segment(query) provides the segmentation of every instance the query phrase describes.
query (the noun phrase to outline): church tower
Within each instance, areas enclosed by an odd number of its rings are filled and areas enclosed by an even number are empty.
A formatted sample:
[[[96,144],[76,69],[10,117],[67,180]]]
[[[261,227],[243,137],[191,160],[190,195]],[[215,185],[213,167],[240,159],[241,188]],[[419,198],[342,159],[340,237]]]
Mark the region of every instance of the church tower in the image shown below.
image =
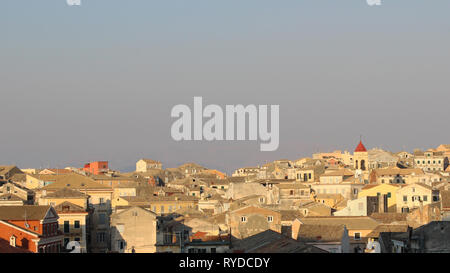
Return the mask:
[[[354,157],[353,155],[354,162],[354,166],[356,170],[360,170],[364,171],[368,170],[368,152],[364,145],[363,145],[362,141],[360,141],[354,152]]]

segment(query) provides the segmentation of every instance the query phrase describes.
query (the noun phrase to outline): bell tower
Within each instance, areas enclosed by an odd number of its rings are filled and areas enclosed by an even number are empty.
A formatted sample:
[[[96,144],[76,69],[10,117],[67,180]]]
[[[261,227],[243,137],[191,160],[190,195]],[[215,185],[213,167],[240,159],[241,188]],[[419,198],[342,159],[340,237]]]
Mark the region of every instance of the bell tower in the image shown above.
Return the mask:
[[[368,170],[368,152],[364,145],[363,144],[361,139],[360,141],[354,152],[354,157],[353,155],[354,161],[354,165],[355,169],[364,171]]]

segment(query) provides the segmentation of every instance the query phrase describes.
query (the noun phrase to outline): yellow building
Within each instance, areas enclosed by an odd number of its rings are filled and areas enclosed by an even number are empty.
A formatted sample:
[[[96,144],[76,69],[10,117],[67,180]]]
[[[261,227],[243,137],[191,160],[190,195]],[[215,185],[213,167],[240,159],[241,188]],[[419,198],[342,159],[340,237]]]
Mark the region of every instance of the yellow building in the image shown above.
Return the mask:
[[[97,183],[89,177],[77,174],[69,174],[59,179],[55,182],[44,187],[40,190],[41,198],[44,198],[49,195],[53,198],[51,194],[59,191],[65,188],[83,193],[88,197],[88,208],[94,212],[89,214],[89,220],[90,242],[88,245],[88,251],[96,253],[108,251],[109,239],[109,222],[111,211],[111,202],[113,193],[113,189],[111,187]]]
[[[80,253],[87,253],[87,230],[86,223],[88,218],[89,212],[87,208],[76,205],[72,203],[66,201],[66,202],[61,203],[55,207],[59,217],[58,221],[60,230],[64,235],[64,246],[67,246],[68,243],[72,241],[78,242],[80,245]]]
[[[120,187],[115,187],[113,190],[113,194],[111,202],[111,206],[113,209],[117,206],[123,206],[126,201],[121,198],[121,197],[132,196],[136,196],[136,187],[122,186],[118,186]]]
[[[396,196],[396,192],[400,187],[399,185],[389,184],[370,184],[362,188],[362,189],[358,194],[358,198],[369,196],[375,197],[379,195],[387,195],[388,212],[396,212],[396,204],[397,200]]]
[[[396,196],[397,202],[397,213],[404,213],[409,212],[414,209],[423,206],[439,201],[439,191],[435,190],[431,187],[422,183],[418,183],[414,184],[411,184],[398,189]]]
[[[87,208],[87,204],[88,196],[85,194],[78,191],[65,188],[52,192],[48,193],[44,196],[40,196],[38,200],[38,205],[50,205],[54,207],[59,205],[64,202],[68,202],[82,207]]]
[[[329,153],[317,153],[313,154],[313,159],[323,159],[334,158],[340,161],[346,165],[349,166],[353,166],[353,155],[352,155],[347,151],[341,152],[343,151],[337,150],[336,151]]]
[[[198,197],[177,194],[169,196],[147,196],[143,197],[139,196],[125,196],[119,197],[114,200],[115,207],[122,207],[135,206],[144,207],[157,214],[162,215],[175,212],[176,210],[188,208],[198,208]]]
[[[44,174],[46,175],[32,174],[26,174],[25,185],[23,185],[29,189],[38,189],[50,184],[56,182],[58,178],[61,178],[61,176]]]
[[[296,168],[292,169],[294,173],[294,179],[296,179],[296,181],[307,182],[312,182],[317,181],[319,180],[319,176],[324,173],[324,168],[321,164],[321,166],[317,166],[305,168]]]
[[[55,208],[59,217],[58,221],[60,230],[64,235],[64,248],[70,241],[79,241],[81,253],[87,253],[87,231],[86,222],[89,214],[88,203],[88,198],[89,196],[76,190],[74,190],[67,188],[62,188],[62,189],[52,192],[40,197],[38,201],[40,205],[50,205]]]
[[[150,159],[147,159],[143,158],[145,159],[140,159],[136,164],[136,172],[146,172],[150,170],[162,170],[162,164],[161,162]]]
[[[333,194],[329,193],[331,194],[317,194],[312,197],[315,202],[319,203],[324,204],[331,208],[336,208],[337,203],[338,204],[345,199],[343,195],[341,194]]]
[[[414,168],[403,169],[395,167],[389,167],[387,168],[371,170],[370,177],[369,179],[371,183],[375,183],[382,184],[386,183],[393,184],[410,184],[418,182],[421,182],[422,177],[425,173],[422,169]]]

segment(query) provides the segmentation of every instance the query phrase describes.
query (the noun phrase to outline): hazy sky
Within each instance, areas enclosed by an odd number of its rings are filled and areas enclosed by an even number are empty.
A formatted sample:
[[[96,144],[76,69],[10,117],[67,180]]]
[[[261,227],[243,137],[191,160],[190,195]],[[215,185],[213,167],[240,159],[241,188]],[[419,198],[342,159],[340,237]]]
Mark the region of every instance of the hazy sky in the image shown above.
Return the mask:
[[[186,162],[194,162],[229,172],[240,166],[250,166],[281,158],[297,159],[317,151],[354,150],[361,133],[367,148],[380,147],[395,151],[434,147],[441,143],[450,143],[450,128],[448,124],[450,93],[450,0],[384,0],[382,6],[369,7],[364,0],[244,0],[132,0],[82,0],[81,7],[69,7],[64,0],[29,1],[25,0],[2,0],[0,12],[0,164],[15,164],[22,168],[79,166],[91,160],[108,160],[112,168],[129,171],[138,159],[144,157],[161,160],[166,168]],[[180,103],[192,106],[194,96],[202,96],[205,104],[280,104],[280,146],[276,152],[259,152],[259,142],[175,142],[170,135],[170,128],[174,120],[170,116],[171,107]]]

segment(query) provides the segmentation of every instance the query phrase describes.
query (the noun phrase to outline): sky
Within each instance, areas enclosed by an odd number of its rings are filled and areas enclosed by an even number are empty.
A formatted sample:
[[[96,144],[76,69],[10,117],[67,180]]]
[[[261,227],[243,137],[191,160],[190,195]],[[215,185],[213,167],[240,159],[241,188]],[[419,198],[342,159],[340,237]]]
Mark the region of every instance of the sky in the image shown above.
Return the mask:
[[[234,169],[245,166],[254,166],[278,159],[297,159],[318,152],[355,149],[361,136],[367,148],[379,147],[393,151],[433,148],[442,143],[450,143],[450,129],[445,118],[449,114],[450,58],[450,0],[383,0],[381,6],[368,6],[365,0],[245,0],[164,0],[82,0],[81,6],[68,6],[65,0],[2,0],[0,11],[0,164],[13,164],[23,168],[63,168],[67,166],[81,167],[87,161],[108,160],[112,169],[131,171],[140,157],[160,160],[164,167],[174,167],[190,161],[231,174]],[[169,133],[175,119],[170,116],[172,107],[179,104],[193,105],[193,96],[202,96],[204,104],[280,105],[280,144],[277,151],[261,153],[258,141],[174,141]]]

